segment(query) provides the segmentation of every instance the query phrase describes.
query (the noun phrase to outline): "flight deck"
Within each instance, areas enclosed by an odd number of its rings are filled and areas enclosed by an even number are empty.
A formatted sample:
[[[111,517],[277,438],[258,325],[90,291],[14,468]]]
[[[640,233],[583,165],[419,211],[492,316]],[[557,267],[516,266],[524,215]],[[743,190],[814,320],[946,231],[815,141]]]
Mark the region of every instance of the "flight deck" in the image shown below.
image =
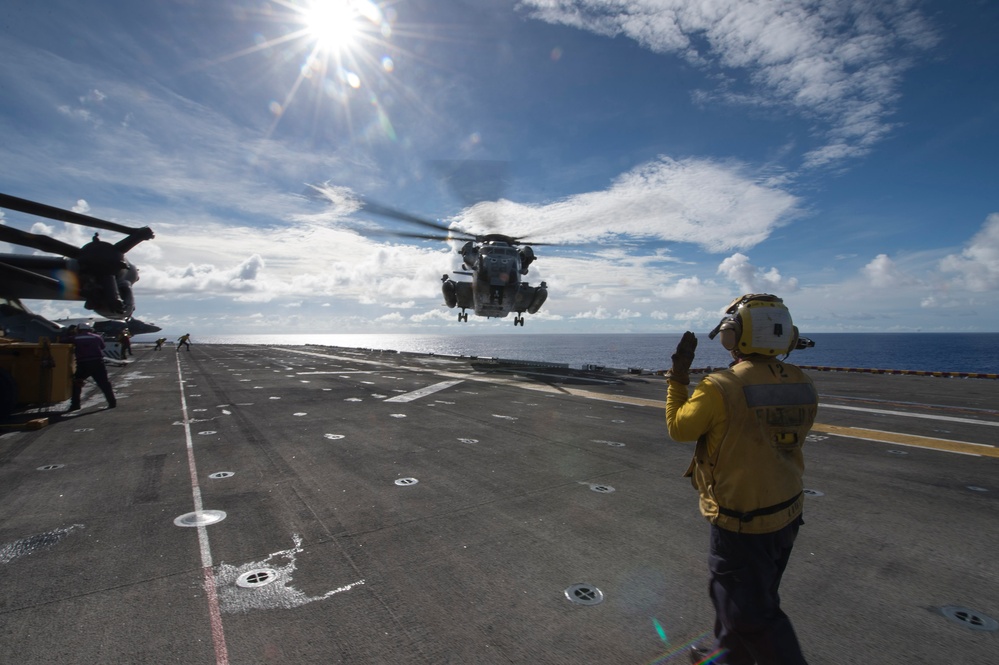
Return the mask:
[[[136,344],[134,359],[109,368],[119,405],[111,410],[90,382],[80,412],[62,413],[63,406],[21,414],[20,421],[48,417],[49,425],[34,430],[8,423],[0,432],[0,662],[28,663],[687,663],[686,644],[710,637],[714,616],[707,589],[708,526],[697,510],[697,493],[683,476],[695,444],[670,440],[664,418],[665,381],[660,376],[611,370],[586,371],[535,363],[312,346],[195,345],[190,351]],[[820,393],[819,416],[806,444],[805,520],[781,588],[783,602],[810,664],[993,662],[999,647],[999,576],[995,574],[999,539],[999,381],[995,380],[808,371]]]

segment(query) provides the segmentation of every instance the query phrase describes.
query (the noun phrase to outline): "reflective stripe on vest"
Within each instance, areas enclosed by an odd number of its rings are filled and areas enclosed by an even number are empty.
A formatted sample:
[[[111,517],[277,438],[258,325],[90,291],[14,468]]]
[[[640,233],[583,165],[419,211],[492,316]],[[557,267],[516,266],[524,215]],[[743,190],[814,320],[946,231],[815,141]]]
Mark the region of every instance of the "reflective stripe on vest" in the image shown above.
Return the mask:
[[[799,383],[791,384],[763,384],[747,385],[742,388],[749,408],[780,406],[814,405],[818,399],[813,384]]]

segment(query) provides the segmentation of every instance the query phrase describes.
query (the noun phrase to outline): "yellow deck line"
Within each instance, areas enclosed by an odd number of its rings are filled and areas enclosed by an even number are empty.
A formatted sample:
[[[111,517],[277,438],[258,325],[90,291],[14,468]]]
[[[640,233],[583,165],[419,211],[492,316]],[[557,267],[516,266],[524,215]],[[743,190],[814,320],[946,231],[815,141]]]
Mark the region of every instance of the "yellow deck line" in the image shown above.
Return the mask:
[[[815,423],[810,431],[831,434],[842,437],[930,449],[947,452],[999,458],[999,448],[986,444],[980,444],[883,431]],[[617,395],[598,393],[591,391],[573,388],[552,389],[548,386],[536,388],[548,392],[562,392],[585,398],[664,409],[666,400],[655,400]]]
[[[999,449],[987,444],[979,444],[890,432],[815,423],[812,428],[811,432],[821,432],[838,436],[879,442],[933,449],[943,451],[999,458]]]

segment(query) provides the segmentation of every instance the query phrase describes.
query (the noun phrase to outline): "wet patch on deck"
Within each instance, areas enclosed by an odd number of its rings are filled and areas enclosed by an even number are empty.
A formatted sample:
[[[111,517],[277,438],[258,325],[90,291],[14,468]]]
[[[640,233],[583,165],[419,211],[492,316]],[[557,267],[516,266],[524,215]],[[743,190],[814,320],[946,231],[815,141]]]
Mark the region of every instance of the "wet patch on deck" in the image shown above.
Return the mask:
[[[220,608],[223,613],[245,613],[255,610],[289,609],[325,599],[350,590],[365,583],[363,579],[336,587],[319,596],[310,596],[290,585],[296,568],[296,558],[303,550],[301,537],[295,533],[293,548],[272,553],[266,559],[235,566],[221,562],[216,569],[216,584]],[[268,584],[249,587],[239,583],[243,576],[265,569],[269,572]],[[283,559],[285,563],[279,566],[273,562]]]

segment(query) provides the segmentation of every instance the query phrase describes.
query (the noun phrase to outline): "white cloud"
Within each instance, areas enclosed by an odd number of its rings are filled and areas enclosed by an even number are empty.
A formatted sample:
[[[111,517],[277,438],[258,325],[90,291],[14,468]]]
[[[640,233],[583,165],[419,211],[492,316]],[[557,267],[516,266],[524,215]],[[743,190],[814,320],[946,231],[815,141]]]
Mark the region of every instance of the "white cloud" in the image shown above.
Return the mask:
[[[771,267],[768,271],[750,264],[748,257],[740,253],[736,253],[722,261],[716,272],[724,276],[737,284],[743,293],[759,293],[763,292],[779,294],[796,291],[798,287],[798,278],[784,278],[776,267]]]
[[[55,227],[45,222],[34,222],[30,228],[30,233],[38,235],[54,235],[55,231]]]
[[[578,313],[570,317],[572,319],[589,319],[604,320],[609,319],[612,317],[604,307],[599,307],[593,310]]]
[[[940,262],[940,270],[947,273],[957,273],[957,283],[973,292],[985,292],[999,289],[999,213],[992,213],[986,220],[981,229],[959,255],[949,255]]]
[[[731,101],[746,100],[765,105],[782,104],[825,122],[827,144],[806,154],[806,165],[817,166],[864,154],[893,127],[889,119],[898,96],[902,73],[911,66],[911,52],[934,45],[936,36],[910,0],[889,0],[873,3],[839,0],[631,0],[520,0],[533,18],[612,36],[625,35],[654,52],[676,54],[701,67],[722,73],[747,72],[752,86],[748,93],[730,89],[735,77],[725,78],[728,86],[715,93]]]
[[[81,108],[74,108],[67,105],[60,105],[57,110],[62,114],[72,118],[80,120],[86,123],[99,124],[99,122],[91,112]]]
[[[890,288],[913,285],[917,282],[913,277],[903,272],[898,268],[893,260],[884,254],[880,254],[863,268],[863,273],[869,281],[870,285],[876,288]]]
[[[542,309],[542,310],[533,315],[530,315],[531,320],[542,321],[548,321],[553,322],[562,321],[568,317],[558,314],[546,309]]]
[[[657,298],[673,299],[682,298],[690,298],[702,295],[704,291],[704,285],[699,277],[695,276],[679,279],[671,284],[655,289],[654,293]]]
[[[221,269],[211,264],[189,264],[185,266],[150,267],[143,270],[137,285],[141,284],[144,289],[201,293],[219,293],[236,294],[245,299],[255,295],[255,300],[269,301],[274,295],[267,293],[265,281],[260,278],[265,263],[259,254],[254,254],[231,268]]]
[[[926,309],[956,309],[960,308],[965,304],[963,301],[950,298],[932,295],[924,298],[920,303],[920,307]]]
[[[750,248],[766,239],[774,229],[787,224],[799,215],[798,198],[774,186],[762,183],[745,165],[701,159],[677,160],[661,157],[619,176],[608,190],[579,194],[551,204],[527,205],[505,201],[481,203],[465,211],[457,220],[462,228],[478,233],[496,230],[528,238],[567,243],[581,243],[604,239],[620,234],[697,244],[711,253]]]
[[[271,227],[230,226],[197,220],[188,225],[167,224],[157,228],[157,237],[153,242],[162,253],[163,259],[146,263],[133,257],[140,269],[140,280],[136,285],[139,293],[152,294],[176,292],[235,297],[242,301],[266,301],[281,297],[300,298],[334,297],[366,304],[384,303],[391,307],[414,308],[419,300],[438,299],[441,275],[450,269],[452,258],[447,251],[406,245],[381,244],[351,232],[329,227],[322,218],[299,216],[297,221]],[[187,265],[173,262],[184,258],[189,259]]]
[[[599,307],[593,310],[577,313],[569,318],[574,319],[617,320],[625,320],[635,318],[641,318],[642,314],[626,308],[618,309],[617,312],[611,312],[603,307]]]
[[[434,309],[418,314],[410,315],[409,320],[415,323],[420,323],[440,321],[452,321],[456,318],[454,313],[449,310],[439,309]],[[468,321],[472,321],[471,317]]]
[[[673,316],[673,319],[677,321],[690,322],[699,322],[707,320],[712,320],[718,318],[716,311],[709,311],[702,307],[697,307],[689,311],[678,313]]]

